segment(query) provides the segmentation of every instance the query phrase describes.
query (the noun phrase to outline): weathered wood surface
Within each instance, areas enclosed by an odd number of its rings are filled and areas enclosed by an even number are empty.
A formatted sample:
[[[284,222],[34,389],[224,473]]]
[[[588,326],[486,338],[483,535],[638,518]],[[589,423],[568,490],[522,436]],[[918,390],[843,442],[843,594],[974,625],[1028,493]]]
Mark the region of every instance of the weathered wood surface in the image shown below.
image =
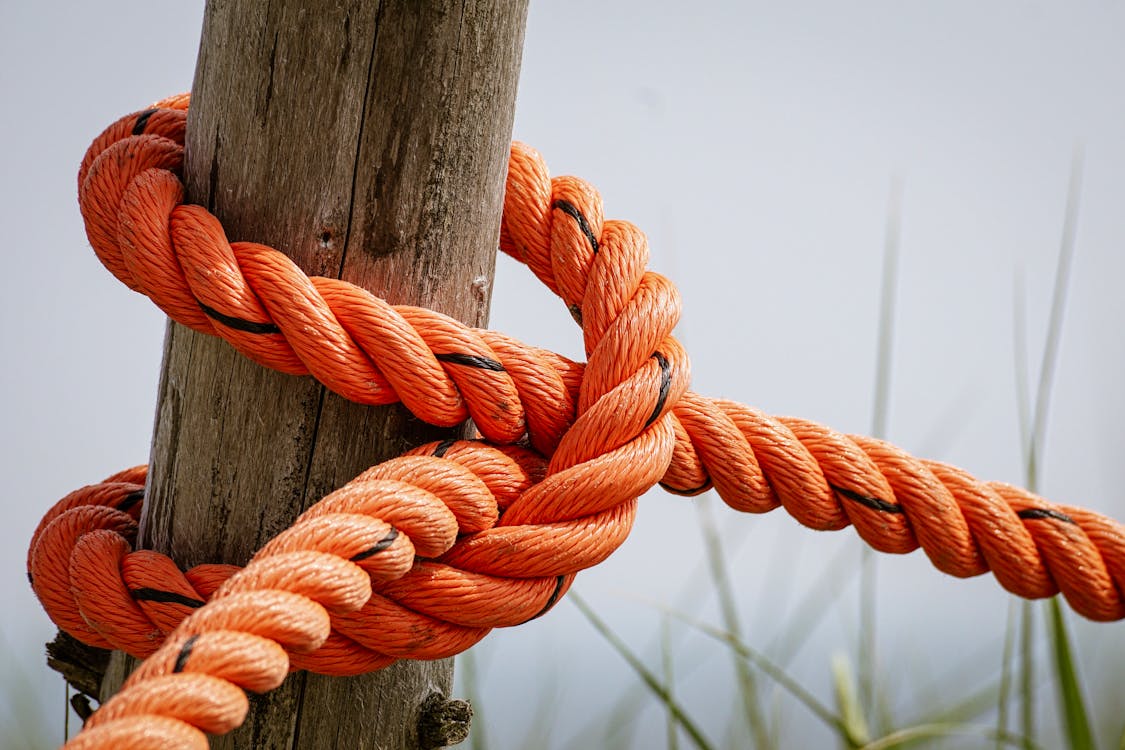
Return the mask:
[[[221,219],[230,238],[263,242],[283,250],[308,273],[347,279],[396,304],[417,304],[436,309],[475,326],[486,323],[527,0],[297,2],[293,0],[210,0],[206,12],[188,126],[185,177],[189,201],[207,206]],[[219,561],[241,563],[309,505],[365,468],[421,442],[451,435],[416,421],[400,407],[364,407],[346,401],[311,380],[268,371],[241,357],[223,342],[170,323],[166,338],[141,545],[168,553],[182,566]],[[379,673],[349,680],[296,673],[277,691],[254,701],[245,727],[212,743],[215,748],[264,750],[270,748],[416,748],[418,706],[433,692],[449,695],[453,665],[447,661],[398,663]],[[115,689],[124,670],[119,656],[105,687]]]

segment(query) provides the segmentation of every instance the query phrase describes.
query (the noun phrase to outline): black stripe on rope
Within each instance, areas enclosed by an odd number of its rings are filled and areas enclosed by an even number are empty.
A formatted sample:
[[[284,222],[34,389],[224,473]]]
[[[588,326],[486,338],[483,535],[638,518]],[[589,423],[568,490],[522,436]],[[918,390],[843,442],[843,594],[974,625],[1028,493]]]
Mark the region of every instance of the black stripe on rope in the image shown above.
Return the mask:
[[[452,364],[457,364],[478,369],[501,372],[505,369],[501,363],[495,360],[485,357],[461,353],[443,353],[434,355],[440,362],[446,362]]]
[[[566,575],[557,576],[555,588],[544,606],[540,611],[524,622],[525,623],[538,618],[547,613],[559,600],[565,581]]]
[[[257,334],[281,334],[280,328],[275,324],[250,321],[227,315],[216,310],[197,300],[201,309],[208,317],[221,323],[231,329]]]
[[[173,673],[181,673],[185,668],[194,646],[200,634],[195,634],[185,641],[178,654],[173,667]]]
[[[654,352],[650,357],[656,359],[661,369],[661,382],[658,396],[658,400],[652,413],[644,425],[645,429],[652,424],[660,415],[665,405],[670,390],[671,380],[671,371],[670,364],[666,357],[660,352]]]
[[[144,490],[140,489],[129,493],[118,503],[117,508],[118,511],[126,512],[144,499]]]
[[[1026,520],[1051,519],[1075,525],[1078,525],[1072,518],[1065,514],[1055,510],[1039,508],[1027,508],[1017,512],[1018,517]]]
[[[392,526],[386,536],[370,548],[351,557],[350,560],[354,562],[360,561],[371,557],[377,553],[386,549],[392,545],[398,535],[397,530]]]
[[[896,503],[889,502],[873,497],[868,496],[846,488],[830,485],[833,490],[839,494],[871,509],[883,512],[900,514],[904,512],[902,506]]]
[[[693,496],[699,494],[712,488],[712,482],[709,478],[707,481],[695,488],[683,489],[677,489],[662,481],[658,483],[664,490],[670,493],[682,496]]]
[[[139,113],[131,133],[134,136],[138,136],[143,134],[151,116],[158,111],[156,108],[151,108]]]
[[[436,445],[432,454],[435,457],[444,457],[447,451],[453,446],[456,441],[453,439],[445,439]]]
[[[205,602],[174,592],[145,587],[135,589],[130,589],[129,592],[133,599],[139,601],[148,601],[160,603],[173,603],[194,608],[198,608],[203,606]]]
[[[561,199],[556,199],[552,204],[552,208],[561,210],[573,218],[577,223],[580,229],[589,241],[594,254],[599,253],[599,247],[597,239],[584,215],[575,206],[569,202]]]

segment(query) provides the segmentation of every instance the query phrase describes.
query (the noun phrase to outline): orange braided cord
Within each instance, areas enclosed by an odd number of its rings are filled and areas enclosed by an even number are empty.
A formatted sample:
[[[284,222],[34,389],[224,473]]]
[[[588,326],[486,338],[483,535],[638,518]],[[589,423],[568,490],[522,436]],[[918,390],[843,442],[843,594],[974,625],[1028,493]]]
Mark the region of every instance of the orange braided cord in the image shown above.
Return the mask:
[[[186,96],[119,120],[92,144],[79,173],[80,203],[91,243],[102,261],[124,283],[148,295],[177,322],[223,337],[256,361],[295,374],[310,373],[345,396],[366,403],[399,401],[433,424],[453,424],[470,415],[490,442],[511,443],[525,436],[550,465],[538,465],[528,450],[456,443],[441,463],[375,467],[307,512],[299,524],[312,537],[287,536],[274,540],[258,556],[269,561],[234,579],[272,590],[316,578],[280,564],[285,554],[339,552],[318,547],[336,538],[369,542],[401,529],[378,563],[401,554],[410,570],[369,568],[376,592],[359,611],[333,618],[316,651],[302,641],[291,656],[291,665],[339,674],[375,669],[398,656],[444,655],[468,647],[491,627],[513,624],[541,612],[566,589],[574,573],[607,557],[625,539],[635,511],[635,498],[658,481],[672,492],[695,494],[713,486],[734,509],[763,512],[782,505],[802,523],[819,530],[853,525],[871,546],[899,554],[921,546],[941,571],[968,577],[991,569],[1006,589],[1023,596],[1042,597],[1062,591],[1077,611],[1096,620],[1125,617],[1125,532],[1122,525],[1086,510],[1057,506],[1009,485],[977,481],[956,468],[919,460],[884,442],[844,435],[804,420],[768,417],[755,409],[687,392],[687,356],[670,334],[679,316],[678,296],[669,281],[646,270],[648,252],[644,234],[626,222],[604,221],[598,192],[577,178],[552,178],[534,150],[515,143],[510,163],[500,248],[527,264],[582,324],[589,363],[584,366],[489,331],[473,330],[427,309],[394,307],[338,279],[308,278],[280,252],[252,243],[228,244],[217,219],[198,206],[181,205],[180,167]],[[139,506],[138,469],[65,497],[39,526],[28,558],[32,583],[51,616],[66,631],[99,646],[151,653],[166,634],[235,572],[230,566],[201,566],[181,575],[170,561],[152,552],[128,552]],[[485,487],[470,513],[453,487]],[[314,594],[337,611],[356,609],[320,590]],[[447,484],[428,475],[453,472]],[[210,604],[184,622],[198,622]]]
[[[366,471],[301,516],[301,535],[274,539],[258,556],[315,548],[359,563],[367,572],[377,593],[356,616],[333,619],[334,638],[327,647],[295,659],[298,667],[335,675],[364,673],[385,666],[396,658],[433,659],[459,653],[483,637],[491,627],[519,624],[547,611],[569,584],[569,575],[549,573],[542,577],[496,577],[446,565],[443,557],[460,537],[494,528],[501,513],[545,474],[545,463],[536,453],[514,446],[495,448],[476,442],[433,443]],[[181,573],[169,557],[150,551],[132,551],[145,474],[140,466],[69,494],[48,513],[35,532],[28,561],[33,584],[52,620],[83,642],[147,658],[182,620],[204,604],[239,567],[206,563]],[[576,570],[589,565],[613,539],[623,539],[623,534],[604,534],[596,519],[570,524],[570,542],[555,545],[551,566]]]
[[[489,331],[471,329],[429,310],[391,306],[345,281],[307,277],[280,252],[248,243],[227,244],[218,221],[200,207],[180,205],[182,186],[171,170],[179,166],[187,99],[181,98],[121,119],[95,140],[79,169],[80,201],[92,244],[105,265],[128,285],[145,292],[174,319],[202,331],[221,335],[249,356],[293,373],[310,372],[346,397],[371,404],[401,400],[419,417],[435,424],[455,424],[470,414],[485,437],[500,444],[527,437],[559,469],[619,448],[671,406],[675,449],[661,483],[674,493],[693,494],[714,486],[735,509],[762,512],[781,504],[802,523],[816,529],[837,529],[852,523],[867,542],[883,552],[908,552],[921,545],[940,570],[963,577],[993,569],[1004,587],[1024,597],[1044,597],[1062,590],[1077,611],[1096,620],[1124,617],[1121,525],[1097,515],[1068,511],[1004,485],[986,485],[948,467],[919,461],[891,446],[860,437],[849,438],[802,420],[774,419],[741,405],[688,394],[678,400],[686,380],[686,355],[668,334],[678,315],[678,299],[669,281],[648,271],[645,237],[631,224],[603,220],[600,195],[588,184],[571,176],[551,179],[539,154],[518,143],[512,147],[500,248],[528,265],[582,323],[590,364],[585,367]],[[556,451],[563,433],[573,425],[567,444]],[[574,421],[574,404],[585,416]]]

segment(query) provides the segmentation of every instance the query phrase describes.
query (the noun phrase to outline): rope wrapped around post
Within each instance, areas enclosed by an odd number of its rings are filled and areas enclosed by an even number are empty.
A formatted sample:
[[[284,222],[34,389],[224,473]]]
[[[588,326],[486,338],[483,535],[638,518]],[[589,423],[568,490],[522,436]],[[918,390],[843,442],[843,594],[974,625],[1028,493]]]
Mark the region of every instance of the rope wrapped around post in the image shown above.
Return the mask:
[[[876,550],[901,554],[922,547],[937,569],[964,578],[991,570],[1005,590],[1035,599],[1062,592],[1075,611],[1096,621],[1125,618],[1125,526],[1090,510],[1053,504],[1013,485],[981,481],[950,465],[916,458],[885,442],[691,393],[687,354],[671,334],[681,314],[678,293],[670,281],[648,270],[648,241],[631,223],[604,219],[600,194],[580,178],[550,176],[540,155],[520,143],[512,146],[500,244],[562,299],[582,329],[588,362],[583,364],[421,308],[393,306],[344,281],[307,276],[281,253],[253,242],[228,242],[219,221],[200,206],[184,205],[180,170],[188,97],[179,95],[116,121],[92,143],[79,169],[79,201],[91,244],[103,264],[128,287],[147,295],[176,322],[223,338],[255,362],[295,375],[310,374],[346,398],[375,405],[400,401],[420,419],[447,426],[472,418],[484,440],[434,443],[372,468],[315,504],[243,567],[204,564],[183,572],[166,556],[132,547],[143,498],[145,467],[132,468],[69,494],[50,510],[34,533],[27,561],[33,588],[56,625],[85,643],[148,657],[119,693],[95,713],[68,747],[207,747],[203,732],[222,733],[240,724],[247,708],[243,690],[268,691],[292,668],[341,675],[377,670],[399,658],[437,658],[464,651],[495,627],[516,625],[544,614],[563,596],[578,572],[607,558],[629,534],[639,496],[658,483],[673,493],[694,495],[712,488],[735,510],[760,513],[782,506],[805,526],[828,531],[851,525]]]

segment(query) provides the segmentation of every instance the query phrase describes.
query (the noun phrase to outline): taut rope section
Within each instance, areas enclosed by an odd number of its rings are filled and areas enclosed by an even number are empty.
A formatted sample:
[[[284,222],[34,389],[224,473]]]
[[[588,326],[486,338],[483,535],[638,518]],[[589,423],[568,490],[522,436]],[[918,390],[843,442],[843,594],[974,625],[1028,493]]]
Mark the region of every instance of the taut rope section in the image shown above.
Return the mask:
[[[770,417],[750,407],[690,393],[687,354],[670,334],[679,318],[679,298],[671,282],[647,270],[647,241],[631,223],[604,220],[599,193],[576,177],[550,178],[541,157],[528,146],[512,144],[500,248],[524,263],[564,302],[582,327],[588,363],[582,365],[491,331],[472,329],[433,311],[389,304],[343,281],[306,275],[277,250],[249,242],[229,243],[217,219],[199,206],[184,205],[179,171],[188,98],[180,95],[118,120],[93,142],[79,171],[79,199],[90,242],[109,271],[185,326],[222,337],[256,362],[293,374],[312,374],[339,394],[362,403],[403,402],[418,418],[448,426],[471,416],[486,440],[435,443],[372,468],[314,505],[243,568],[204,564],[183,573],[163,554],[131,550],[143,497],[143,466],[69,494],[44,517],[32,540],[27,564],[34,589],[57,626],[86,643],[149,657],[70,745],[74,747],[207,747],[203,732],[222,733],[241,723],[247,705],[242,689],[269,690],[293,667],[346,675],[379,669],[397,658],[435,658],[463,651],[495,627],[517,624],[543,614],[564,594],[577,572],[603,560],[625,540],[635,514],[637,497],[656,483],[686,496],[713,488],[736,510],[761,513],[782,505],[801,523],[822,531],[854,525],[862,538],[881,552],[906,553],[921,546],[938,569],[963,578],[991,570],[1005,589],[1031,599],[1062,592],[1077,612],[1097,621],[1125,618],[1125,526],[1097,513],[1052,503],[1011,485],[977,480],[958,468],[913,457],[884,441],[838,433],[806,420]]]

